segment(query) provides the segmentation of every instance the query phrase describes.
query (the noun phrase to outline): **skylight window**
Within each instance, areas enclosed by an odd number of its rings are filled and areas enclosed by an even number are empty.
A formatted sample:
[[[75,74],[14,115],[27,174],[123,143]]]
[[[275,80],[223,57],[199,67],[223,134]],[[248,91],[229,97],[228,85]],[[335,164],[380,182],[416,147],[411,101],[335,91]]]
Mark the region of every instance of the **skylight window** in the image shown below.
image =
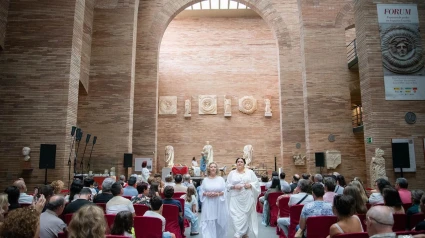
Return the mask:
[[[196,3],[191,6],[188,7],[184,10],[202,10],[221,9],[225,10],[230,9],[250,9],[245,5],[241,3],[235,1],[229,0],[203,0],[203,1]]]

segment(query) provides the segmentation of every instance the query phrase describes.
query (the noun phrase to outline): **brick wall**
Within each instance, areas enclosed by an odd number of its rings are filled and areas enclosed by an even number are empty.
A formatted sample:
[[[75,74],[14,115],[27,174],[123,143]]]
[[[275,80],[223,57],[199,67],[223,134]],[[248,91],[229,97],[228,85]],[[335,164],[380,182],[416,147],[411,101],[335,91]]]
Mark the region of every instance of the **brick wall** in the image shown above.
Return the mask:
[[[4,43],[6,32],[7,19],[9,6],[9,0],[4,0],[0,2],[0,50],[4,48]]]
[[[159,96],[174,95],[178,97],[178,107],[176,116],[158,115],[158,155],[160,159],[159,167],[164,166],[164,149],[166,145],[173,145],[175,153],[174,163],[189,163],[195,155],[198,159],[206,140],[214,147],[214,160],[218,162],[220,167],[224,165],[230,166],[235,163],[235,158],[241,157],[244,145],[252,143],[254,150],[253,165],[257,166],[263,163],[267,163],[270,170],[274,156],[280,157],[280,129],[279,86],[277,64],[277,50],[276,43],[271,31],[262,18],[193,18],[173,20],[168,27],[162,39],[159,60]],[[198,95],[217,95],[217,115],[198,115]],[[253,115],[244,114],[238,110],[238,99],[244,96],[253,96],[257,99],[258,109]],[[232,99],[232,117],[224,118],[224,94]],[[270,119],[264,116],[264,100],[265,96],[270,96],[273,115]],[[190,98],[192,105],[192,115],[190,119],[184,117],[184,102],[186,98]]]

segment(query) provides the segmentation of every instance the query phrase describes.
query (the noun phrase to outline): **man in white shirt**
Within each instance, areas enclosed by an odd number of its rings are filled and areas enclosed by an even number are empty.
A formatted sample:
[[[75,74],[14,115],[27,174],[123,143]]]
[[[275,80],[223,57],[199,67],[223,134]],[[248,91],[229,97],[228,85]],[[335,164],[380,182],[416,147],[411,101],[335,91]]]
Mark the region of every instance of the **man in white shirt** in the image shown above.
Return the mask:
[[[174,179],[175,180],[174,191],[175,192],[182,192],[187,193],[187,187],[183,185],[182,186],[182,182],[183,178],[181,174],[177,174]]]
[[[309,203],[314,201],[314,197],[306,192],[309,191],[310,187],[310,181],[309,181],[305,179],[300,179],[298,183],[297,187],[294,191],[294,194],[290,196],[290,198],[288,204],[290,206]],[[282,229],[286,236],[287,238],[288,236],[288,231],[290,223],[290,218],[288,217],[284,217],[282,218],[278,218],[277,222],[279,227]]]
[[[18,203],[27,204],[31,204],[33,201],[33,196],[27,194],[27,188],[25,183],[23,179],[18,179],[20,180],[16,180],[13,185],[17,187],[19,189],[20,193],[20,194],[19,198]]]
[[[164,217],[162,215],[163,203],[160,197],[155,196],[150,199],[150,202],[152,210],[152,211],[149,210],[145,212],[144,217],[150,217],[159,218],[162,222],[162,230],[163,234],[162,237],[165,238],[175,238],[175,236],[173,233],[167,232],[165,230],[166,221]]]
[[[285,181],[286,174],[283,172],[281,172],[280,175],[280,184],[282,192],[286,193],[290,193],[291,192],[291,188],[288,182]]]
[[[375,186],[377,190],[377,191],[372,193],[369,198],[369,203],[372,205],[380,204],[384,204],[384,199],[382,195],[382,193],[383,189],[387,186],[391,186],[389,182],[385,179],[384,178],[380,178],[375,181]]]
[[[111,191],[114,197],[107,202],[106,205],[106,214],[116,214],[121,211],[129,211],[133,214],[133,218],[135,216],[135,212],[134,207],[132,203],[129,199],[122,197],[123,191],[123,189],[120,182],[116,182],[111,186]]]

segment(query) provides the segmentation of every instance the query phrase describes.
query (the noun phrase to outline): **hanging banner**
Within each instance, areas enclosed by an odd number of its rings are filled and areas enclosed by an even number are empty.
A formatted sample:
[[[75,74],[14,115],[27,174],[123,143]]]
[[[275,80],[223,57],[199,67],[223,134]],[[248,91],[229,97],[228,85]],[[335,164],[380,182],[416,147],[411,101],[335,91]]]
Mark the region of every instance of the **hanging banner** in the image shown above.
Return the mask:
[[[380,34],[385,87],[385,96],[386,100],[425,100],[425,83],[424,52],[419,31],[419,24],[417,4],[377,4],[378,18],[379,28]]]

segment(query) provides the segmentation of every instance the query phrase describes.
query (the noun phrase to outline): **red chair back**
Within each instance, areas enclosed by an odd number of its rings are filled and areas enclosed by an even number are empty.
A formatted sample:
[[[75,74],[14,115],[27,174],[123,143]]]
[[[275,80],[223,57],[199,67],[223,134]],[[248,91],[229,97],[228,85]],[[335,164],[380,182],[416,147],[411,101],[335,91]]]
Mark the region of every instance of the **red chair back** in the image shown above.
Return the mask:
[[[272,227],[276,227],[277,223],[278,213],[279,209],[276,205],[277,198],[281,195],[283,195],[283,192],[270,192],[268,196],[268,202],[270,210],[270,226]]]
[[[359,233],[353,233],[339,234],[333,237],[337,238],[341,238],[339,237],[344,238],[368,238],[369,236],[367,232],[363,232]]]
[[[131,200],[132,196],[121,196],[129,200]]]
[[[412,203],[404,203],[403,205],[402,203],[402,205],[404,209],[406,213],[407,211],[412,205]]]
[[[149,210],[149,207],[145,205],[141,204],[133,204],[135,210],[136,216],[143,216],[145,212]]]
[[[290,198],[289,196],[288,196],[289,197],[284,197],[279,200],[279,217],[289,217],[289,212],[290,214],[289,207],[288,203]]]
[[[181,196],[187,194],[184,192],[175,192],[172,197],[173,198],[180,198]]]
[[[329,234],[330,226],[337,222],[337,217],[335,216],[314,216],[312,217],[308,217],[306,221],[307,232],[308,238],[326,238]]]
[[[96,203],[94,204],[102,208],[105,214],[106,212],[106,203]]]
[[[393,214],[394,220],[393,230],[394,232],[401,231],[405,231],[406,229],[406,224],[407,218],[405,214]]]
[[[105,214],[105,219],[107,222],[109,228],[111,228],[114,222],[116,215],[117,214]]]
[[[69,214],[65,214],[64,217],[64,221],[66,225],[67,223],[67,227],[72,219],[73,214],[71,213]]]
[[[179,218],[178,220],[179,214],[179,210],[177,206],[168,204],[163,204],[163,212],[162,214],[166,220],[166,225],[165,230],[175,234],[176,238],[182,238],[179,223]]]
[[[294,206],[290,206],[290,223],[288,231],[288,238],[294,238],[296,231],[296,227],[299,223],[300,217],[301,212],[304,205],[292,205]]]
[[[366,214],[356,214],[359,218],[363,228],[364,232],[365,232],[367,231],[367,227],[365,222],[366,220]]]
[[[261,193],[268,191],[267,190],[265,186],[265,185],[261,186],[260,185],[261,191]]]
[[[136,216],[134,219],[134,226],[136,238],[162,238],[162,221],[158,218],[152,217],[148,217]]]
[[[181,205],[183,217],[184,217],[185,202],[185,200],[181,198],[174,198],[174,199],[179,201]]]
[[[416,226],[417,224],[425,219],[425,217],[424,213],[418,213],[408,216],[408,230],[410,230]]]
[[[58,238],[67,238],[67,234],[65,232],[62,232],[58,233]]]

